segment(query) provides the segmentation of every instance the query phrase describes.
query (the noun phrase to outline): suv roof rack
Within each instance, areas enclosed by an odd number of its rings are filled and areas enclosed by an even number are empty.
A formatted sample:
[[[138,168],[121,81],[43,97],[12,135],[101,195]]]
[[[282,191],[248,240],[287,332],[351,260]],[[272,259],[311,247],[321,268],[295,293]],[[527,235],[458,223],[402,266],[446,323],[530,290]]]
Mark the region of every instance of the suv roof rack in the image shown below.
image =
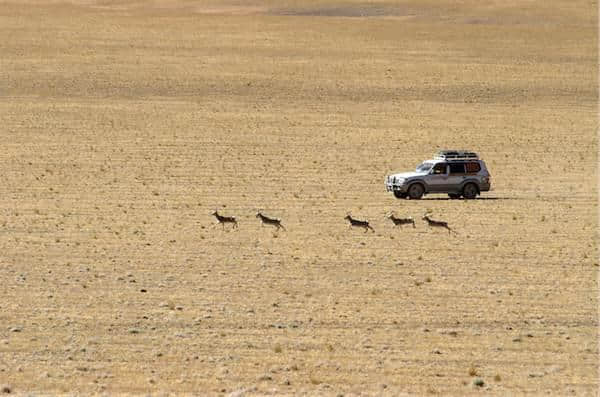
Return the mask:
[[[445,160],[478,160],[479,156],[474,152],[467,151],[461,150],[442,150],[435,154],[434,159]]]

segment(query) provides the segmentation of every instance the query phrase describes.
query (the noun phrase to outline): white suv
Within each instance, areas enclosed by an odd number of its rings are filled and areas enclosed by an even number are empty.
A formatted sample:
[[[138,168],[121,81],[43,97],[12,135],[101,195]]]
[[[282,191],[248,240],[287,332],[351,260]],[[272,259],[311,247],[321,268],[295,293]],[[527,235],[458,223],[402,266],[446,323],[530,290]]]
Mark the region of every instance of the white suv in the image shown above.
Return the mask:
[[[386,177],[386,190],[394,193],[395,197],[402,198],[420,199],[424,194],[433,193],[447,193],[450,198],[457,199],[462,196],[466,199],[473,199],[482,192],[491,190],[491,177],[483,160],[474,152],[453,150],[444,150],[437,153],[433,159],[425,161],[416,168],[415,172],[410,172],[393,174]]]

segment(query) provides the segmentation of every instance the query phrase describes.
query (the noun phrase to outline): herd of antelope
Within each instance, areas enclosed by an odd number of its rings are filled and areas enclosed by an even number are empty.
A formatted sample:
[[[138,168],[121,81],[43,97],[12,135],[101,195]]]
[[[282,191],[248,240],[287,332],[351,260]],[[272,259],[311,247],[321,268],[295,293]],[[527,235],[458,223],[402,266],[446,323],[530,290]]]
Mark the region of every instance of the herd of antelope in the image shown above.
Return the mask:
[[[261,226],[265,225],[275,227],[277,232],[280,229],[286,231],[285,227],[282,224],[280,219],[268,217],[264,215],[259,211],[256,216],[261,222]],[[369,231],[375,232],[367,220],[360,220],[352,217],[349,213],[345,218],[349,223],[349,228],[363,228],[365,233]],[[455,230],[449,227],[447,222],[432,220],[426,212],[421,219],[426,221],[429,227],[446,229],[450,235],[451,232],[458,234]],[[219,214],[216,209],[212,214],[216,217],[217,221],[224,228],[227,223],[232,224],[232,228],[238,228],[238,222],[234,216],[224,216]],[[399,226],[411,224],[415,229],[416,227],[413,217],[399,218],[392,213],[387,218],[391,220],[394,226]]]

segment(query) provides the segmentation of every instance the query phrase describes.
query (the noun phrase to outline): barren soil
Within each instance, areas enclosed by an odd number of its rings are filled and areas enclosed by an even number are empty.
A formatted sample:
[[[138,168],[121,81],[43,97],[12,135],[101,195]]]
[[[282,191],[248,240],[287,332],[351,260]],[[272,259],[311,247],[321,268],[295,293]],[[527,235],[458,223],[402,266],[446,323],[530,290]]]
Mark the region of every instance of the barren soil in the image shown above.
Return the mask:
[[[598,388],[597,1],[310,1],[40,1],[0,1],[0,170],[0,381],[14,393],[128,394],[191,393],[203,394],[418,395],[595,395]],[[410,170],[442,148],[467,148],[482,154],[492,174],[493,190],[470,202],[429,195],[422,200],[398,200],[384,190],[383,179],[389,172]],[[456,235],[428,228],[421,218],[426,210],[458,231]],[[238,217],[238,229],[218,226],[211,214],[217,207],[222,214]],[[375,233],[349,229],[345,214],[369,220]],[[286,232],[259,225],[258,211],[281,219]],[[416,227],[394,227],[386,217],[391,212],[416,219]]]

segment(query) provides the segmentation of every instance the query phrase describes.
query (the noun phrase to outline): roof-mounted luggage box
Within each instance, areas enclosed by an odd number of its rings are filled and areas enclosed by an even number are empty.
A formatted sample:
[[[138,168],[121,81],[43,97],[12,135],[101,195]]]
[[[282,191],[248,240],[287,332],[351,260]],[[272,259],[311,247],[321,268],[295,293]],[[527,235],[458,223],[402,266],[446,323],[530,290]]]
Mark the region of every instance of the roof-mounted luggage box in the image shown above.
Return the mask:
[[[479,160],[479,156],[474,152],[467,151],[461,150],[442,150],[435,154],[434,158],[440,160],[445,160],[449,161],[454,160]]]

